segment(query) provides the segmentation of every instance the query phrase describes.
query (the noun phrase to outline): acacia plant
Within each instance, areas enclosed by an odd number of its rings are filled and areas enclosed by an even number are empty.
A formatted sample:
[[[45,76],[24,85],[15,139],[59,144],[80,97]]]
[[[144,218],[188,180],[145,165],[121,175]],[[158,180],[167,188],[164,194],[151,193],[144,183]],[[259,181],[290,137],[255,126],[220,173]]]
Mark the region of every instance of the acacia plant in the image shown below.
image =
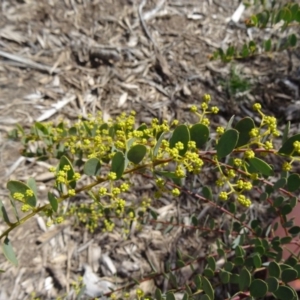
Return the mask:
[[[196,199],[199,204],[205,203],[216,209],[229,220],[225,228],[209,215],[206,225],[200,224],[195,214],[189,215],[189,225],[181,216],[164,223],[169,226],[187,226],[196,230],[202,235],[213,232],[220,236],[216,240],[217,249],[211,249],[206,258],[185,256],[177,250],[176,266],[168,267],[162,275],[154,272],[142,278],[137,278],[120,290],[125,292],[140,282],[163,275],[169,279],[170,285],[167,291],[162,292],[158,287],[153,295],[144,295],[142,290],[137,289],[137,299],[174,299],[177,292],[183,293],[183,299],[251,299],[262,298],[269,294],[278,299],[297,299],[297,293],[288,283],[300,278],[299,254],[293,252],[287,260],[282,260],[282,254],[287,245],[295,242],[294,238],[300,234],[300,228],[288,216],[300,200],[297,196],[300,186],[300,176],[292,170],[300,159],[300,134],[290,135],[290,123],[281,131],[277,126],[277,120],[274,116],[266,115],[258,102],[252,106],[258,117],[254,119],[247,116],[237,121],[231,118],[225,128],[220,126],[213,130],[210,126],[210,116],[218,113],[218,107],[210,105],[210,96],[206,94],[199,105],[191,107],[191,112],[199,118],[195,124],[184,124],[176,120],[170,121],[153,119],[151,124],[136,124],[135,113],[123,114],[104,123],[100,112],[95,116],[90,116],[85,120],[81,117],[74,125],[69,122],[51,123],[35,123],[29,131],[20,126],[11,133],[11,137],[20,138],[24,148],[21,155],[49,161],[54,165],[50,170],[54,175],[53,185],[48,192],[47,202],[38,199],[38,189],[35,180],[31,178],[24,182],[14,180],[7,183],[14,219],[7,212],[7,205],[0,201],[0,215],[8,227],[0,236],[3,252],[10,262],[16,265],[17,261],[9,236],[10,232],[37,214],[44,215],[49,225],[60,223],[68,218],[86,226],[91,232],[120,230],[127,236],[133,221],[141,226],[161,222],[153,209],[162,195],[167,194],[175,201],[185,194]],[[300,22],[299,4],[289,3],[277,9],[267,9],[247,21],[248,26],[265,27],[283,20],[283,30],[295,22]],[[132,193],[132,185],[136,175],[155,182],[152,198],[131,201],[127,194]],[[220,50],[214,54],[213,58],[219,57],[224,61],[245,58],[256,53],[258,47],[253,41],[238,49],[231,45],[226,51]],[[279,217],[280,223],[264,228],[260,221],[249,217],[249,211],[255,202],[269,204],[269,213]],[[200,260],[207,261],[202,273],[194,275],[189,282],[178,284],[177,271]],[[198,187],[197,192],[193,190],[192,179],[203,176],[203,172],[213,174],[214,181],[209,185]],[[292,34],[286,39],[287,47],[294,47],[297,42],[296,34]],[[278,226],[284,227],[286,237],[281,238],[274,235]],[[72,201],[84,193],[90,200],[85,202]],[[264,51],[272,51],[271,39],[264,42]],[[233,237],[227,243],[220,238],[224,235]],[[81,177],[90,177],[88,185]],[[270,161],[276,161],[276,167]],[[116,294],[110,293],[112,299]]]
[[[132,220],[142,224],[156,220],[157,216],[150,208],[163,193],[170,193],[175,199],[183,193],[191,195],[201,202],[205,202],[231,217],[231,226],[224,231],[236,237],[228,246],[220,240],[217,241],[218,249],[206,258],[207,264],[202,274],[198,274],[184,286],[177,286],[174,272],[200,258],[182,257],[178,252],[178,265],[173,269],[168,269],[165,275],[173,278],[172,289],[164,296],[158,288],[155,293],[155,299],[174,299],[174,292],[185,290],[184,299],[198,299],[200,293],[201,299],[214,299],[215,285],[235,285],[235,295],[256,297],[263,297],[269,292],[279,299],[296,299],[296,293],[287,283],[300,277],[300,264],[297,256],[292,255],[288,261],[280,261],[284,245],[291,242],[292,238],[299,234],[300,227],[293,224],[287,217],[299,200],[294,193],[300,186],[300,176],[292,172],[294,162],[299,161],[300,147],[300,134],[289,137],[289,125],[282,134],[277,128],[276,117],[265,115],[259,103],[254,104],[253,108],[261,119],[258,125],[251,117],[245,117],[233,125],[233,118],[225,127],[217,127],[216,132],[210,132],[209,123],[209,115],[218,113],[218,108],[210,105],[210,96],[205,94],[200,107],[192,106],[190,110],[200,118],[196,124],[181,124],[175,120],[170,124],[153,119],[150,125],[143,124],[136,128],[134,111],[128,115],[124,114],[105,123],[100,114],[87,120],[80,119],[73,126],[67,122],[62,122],[56,125],[51,123],[37,123],[27,132],[21,127],[14,131],[14,136],[20,136],[24,147],[22,155],[44,160],[54,158],[58,160],[57,165],[51,168],[55,178],[52,189],[48,193],[48,203],[42,205],[37,198],[37,187],[34,178],[29,178],[27,182],[9,181],[7,185],[17,221],[13,222],[9,218],[5,207],[1,202],[1,216],[9,228],[0,235],[4,256],[13,263],[17,263],[9,237],[10,232],[37,214],[43,214],[51,223],[60,223],[70,216],[76,216],[92,232],[102,225],[103,231],[114,231],[116,218],[126,237]],[[249,208],[254,201],[268,202],[274,214],[280,216],[280,221],[286,232],[286,237],[281,239],[272,235],[273,227],[263,231],[260,223],[255,219],[248,223],[246,214],[238,214],[243,207]],[[153,198],[136,203],[124,199],[124,194],[130,192],[130,180],[134,174],[154,179],[157,188]],[[191,174],[198,176],[204,168],[209,168],[218,178],[213,187],[205,186],[196,194],[185,188],[181,181]],[[92,201],[81,204],[74,201],[67,208],[64,201],[81,193],[87,193]],[[269,156],[279,156],[284,159],[281,172],[274,172],[272,165],[266,162]],[[225,232],[214,223],[210,221],[210,227],[205,229],[197,223],[195,216],[191,216],[191,226],[200,230]],[[92,183],[79,186],[80,178],[84,174],[91,177]],[[256,273],[263,269],[268,269],[268,278],[262,279],[256,278]],[[21,202],[21,211],[27,214],[20,219],[16,202]],[[223,266],[216,268],[216,260],[222,258],[226,261]],[[280,136],[282,143],[278,150],[273,146]],[[252,199],[252,190],[260,193],[260,199]],[[271,263],[263,263],[262,257],[274,259]],[[268,179],[272,176],[276,178],[276,182],[271,183]],[[181,226],[173,221],[172,226]],[[109,183],[108,187],[104,187],[105,182]]]

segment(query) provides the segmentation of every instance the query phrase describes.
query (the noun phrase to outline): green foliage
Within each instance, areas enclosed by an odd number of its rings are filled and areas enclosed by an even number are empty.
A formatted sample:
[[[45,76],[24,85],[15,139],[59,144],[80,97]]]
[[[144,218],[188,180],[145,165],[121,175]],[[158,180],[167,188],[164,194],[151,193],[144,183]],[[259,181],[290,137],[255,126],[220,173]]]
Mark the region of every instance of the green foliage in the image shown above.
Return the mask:
[[[262,52],[268,53],[269,52],[281,51],[293,48],[297,46],[298,40],[297,36],[293,33],[284,39],[280,39],[274,42],[274,40],[268,39],[259,44],[253,40],[245,43],[241,46],[230,45],[226,50],[220,48],[212,54],[211,59],[216,59],[220,58],[223,62],[229,62],[235,59],[240,60],[255,56]],[[293,3],[287,3],[283,5],[274,6],[277,1],[271,1],[275,4],[270,8],[266,8],[245,21],[246,26],[251,27],[256,27],[262,29],[269,27],[273,27],[280,22],[282,22],[281,28],[284,30],[288,27],[299,26],[300,22],[300,8],[299,4]],[[242,81],[238,86],[243,86]]]
[[[136,174],[152,176],[157,186],[157,197],[166,192],[176,198],[180,193],[191,193],[179,185],[181,179],[190,174],[198,175],[202,172],[203,167],[214,169],[219,175],[215,186],[202,186],[202,195],[193,194],[197,199],[218,207],[232,218],[230,231],[235,237],[229,245],[217,242],[217,250],[206,258],[207,263],[202,274],[194,277],[194,287],[185,286],[185,299],[201,293],[201,299],[214,299],[215,283],[217,279],[222,284],[235,284],[242,293],[248,293],[253,297],[264,297],[268,291],[278,298],[289,295],[294,296],[294,292],[290,287],[282,285],[299,278],[300,264],[298,258],[291,258],[284,264],[281,259],[284,245],[289,244],[292,238],[300,233],[300,227],[295,225],[287,217],[297,203],[297,199],[292,193],[298,190],[300,186],[299,174],[290,172],[299,152],[299,135],[289,136],[289,130],[286,130],[286,136],[278,150],[273,148],[273,142],[278,136],[276,119],[264,114],[259,104],[252,106],[258,112],[261,119],[259,125],[250,117],[243,118],[235,124],[233,118],[228,122],[227,129],[218,129],[216,134],[209,129],[204,115],[210,113],[208,95],[205,95],[200,113],[194,107],[192,111],[199,116],[199,123],[189,125],[171,124],[154,120],[150,126],[144,125],[135,130],[133,115],[124,115],[110,124],[103,123],[101,118],[76,123],[69,128],[64,124],[54,127],[38,124],[28,133],[24,130],[17,131],[23,138],[25,148],[23,153],[28,153],[27,145],[38,140],[40,148],[29,156],[53,156],[57,158],[57,166],[50,169],[55,175],[53,190],[48,192],[48,204],[39,207],[36,182],[31,178],[25,183],[18,181],[9,181],[7,185],[11,195],[11,201],[17,217],[19,208],[14,204],[21,201],[23,212],[28,214],[14,223],[9,220],[4,204],[0,202],[1,216],[9,228],[1,235],[3,254],[14,264],[18,264],[7,234],[36,214],[43,213],[52,219],[53,223],[60,223],[69,215],[76,215],[92,231],[102,224],[105,231],[113,231],[116,224],[112,221],[114,217],[138,221],[135,207],[120,196],[130,190],[130,175]],[[255,219],[247,225],[245,213],[236,217],[242,206],[249,207],[252,201],[246,196],[254,187],[260,185],[260,201],[271,201],[270,205],[280,216],[287,235],[281,238],[264,239],[263,231],[259,222]],[[273,168],[265,160],[265,154],[280,156],[284,159],[283,168],[286,170],[276,182],[266,184],[264,179],[273,175]],[[73,196],[84,191],[91,197],[92,205],[84,204],[73,206],[66,215],[61,208],[61,201]],[[173,290],[181,289],[175,271],[169,268],[166,275]],[[143,210],[142,216],[148,215],[154,222],[158,216],[150,209],[150,199],[139,204]],[[93,183],[76,189],[77,182],[82,174],[93,177]],[[155,293],[156,299],[174,299],[174,293],[170,291],[164,295],[158,288]],[[264,280],[255,278],[255,273],[262,268],[268,269],[268,277]],[[175,268],[184,268],[189,262],[178,253],[179,257]],[[218,225],[211,219],[206,230],[216,231]],[[195,228],[201,228],[197,219],[191,215],[191,221]],[[217,267],[216,261],[225,257],[226,261],[223,266]],[[273,260],[267,267],[263,263],[263,256]],[[171,222],[164,232],[168,233],[176,225]],[[230,248],[235,250],[232,259],[226,256]],[[81,128],[81,133],[74,136],[72,128]],[[174,171],[166,169],[170,162],[176,165]],[[106,181],[110,181],[110,191],[102,185]],[[131,125],[123,128],[121,124],[128,122]],[[90,128],[104,128],[95,132]],[[250,247],[251,252],[247,253],[245,249]],[[85,141],[79,146],[78,140]],[[205,144],[207,149],[200,150]],[[157,272],[153,265],[153,273]],[[126,231],[126,221],[123,226]],[[225,157],[227,163],[222,162]],[[229,204],[224,206],[224,201]]]
[[[132,286],[146,280],[164,276],[169,284],[169,289],[164,294],[158,287],[148,299],[175,299],[175,292],[183,293],[182,299],[215,300],[215,292],[221,285],[226,291],[223,296],[229,298],[241,297],[264,298],[269,292],[277,299],[297,299],[296,293],[289,283],[300,278],[299,256],[291,255],[288,259],[282,260],[284,250],[300,232],[300,228],[288,217],[298,202],[297,193],[300,187],[300,176],[292,170],[295,163],[299,162],[300,150],[300,134],[290,135],[290,123],[287,124],[281,138],[275,117],[266,115],[258,102],[254,104],[255,118],[246,116],[236,123],[233,116],[225,127],[210,128],[209,115],[218,113],[218,108],[210,105],[210,96],[205,94],[199,107],[193,106],[190,111],[198,117],[196,124],[180,124],[178,120],[170,121],[153,119],[151,123],[136,126],[135,113],[123,114],[105,123],[100,114],[70,125],[64,121],[56,125],[36,122],[29,131],[19,126],[9,135],[14,139],[21,139],[24,148],[22,155],[42,160],[57,161],[50,170],[55,178],[48,193],[48,203],[40,205],[36,181],[32,177],[25,182],[14,180],[7,182],[13,215],[8,217],[8,204],[0,200],[0,217],[8,227],[0,236],[4,257],[16,266],[18,262],[9,238],[9,233],[39,213],[51,219],[51,223],[59,224],[70,216],[76,216],[78,221],[92,232],[101,228],[104,232],[111,232],[119,225],[125,236],[129,233],[130,225],[134,220],[140,227],[149,222],[164,227],[163,231],[166,235],[175,227],[190,227],[205,239],[211,233],[219,235],[206,257],[184,255],[178,251],[174,265],[167,265],[163,273],[158,273],[153,263],[149,260],[153,273],[138,279],[132,279]],[[208,215],[203,225],[198,219],[196,212],[184,219],[181,215],[164,223],[155,209],[160,197],[167,195],[171,198],[179,197],[182,193],[196,199],[198,203],[214,207],[228,221],[225,226]],[[264,10],[248,19],[246,25],[262,28],[282,22],[282,29],[300,23],[300,8],[298,4],[290,3],[280,6],[272,5],[268,8],[263,2]],[[284,42],[276,43],[269,38],[260,45],[253,41],[247,42],[239,48],[230,44],[227,50],[217,49],[212,58],[219,58],[225,62],[257,55],[261,48],[265,53],[297,46],[296,34],[290,34]],[[265,230],[259,220],[248,217],[248,209],[254,200],[269,206],[271,213],[278,215],[278,223],[270,226]],[[134,202],[130,201],[131,186],[134,175],[155,182],[155,190],[151,197]],[[251,86],[233,70],[226,87],[231,95],[248,90]],[[216,180],[213,184],[201,186],[196,194],[190,190],[192,179],[200,183],[199,176],[204,172],[211,172]],[[63,201],[84,192],[89,199],[86,203],[72,203],[66,212],[62,205]],[[190,266],[194,275],[190,282],[181,283],[177,271]],[[269,156],[283,160],[280,172],[269,163]],[[201,273],[194,271],[193,262],[205,261]],[[273,234],[280,225],[286,234],[280,237]],[[89,178],[89,184],[77,183],[83,174]],[[267,275],[263,278],[258,278],[257,273],[263,270]],[[143,292],[139,290],[138,299],[145,299]],[[186,219],[190,219],[190,225],[186,225]],[[226,241],[221,240],[225,235]]]

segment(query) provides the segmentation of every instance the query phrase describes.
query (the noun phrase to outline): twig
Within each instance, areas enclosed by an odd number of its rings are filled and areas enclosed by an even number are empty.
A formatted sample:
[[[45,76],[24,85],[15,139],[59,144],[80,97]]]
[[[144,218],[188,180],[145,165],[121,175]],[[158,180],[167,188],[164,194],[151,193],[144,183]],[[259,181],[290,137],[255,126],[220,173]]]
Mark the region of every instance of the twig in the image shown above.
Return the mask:
[[[157,46],[150,33],[145,22],[143,17],[142,10],[146,3],[146,0],[142,0],[142,1],[139,6],[138,11],[138,13],[142,27],[148,39],[152,42],[155,47],[156,49],[157,47]]]
[[[10,60],[20,63],[25,66],[28,67],[48,72],[49,74],[56,73],[60,72],[60,69],[57,69],[53,70],[53,68],[48,66],[42,65],[44,64],[37,63],[29,59],[13,54],[8,53],[3,51],[0,51],[0,56],[1,56]]]

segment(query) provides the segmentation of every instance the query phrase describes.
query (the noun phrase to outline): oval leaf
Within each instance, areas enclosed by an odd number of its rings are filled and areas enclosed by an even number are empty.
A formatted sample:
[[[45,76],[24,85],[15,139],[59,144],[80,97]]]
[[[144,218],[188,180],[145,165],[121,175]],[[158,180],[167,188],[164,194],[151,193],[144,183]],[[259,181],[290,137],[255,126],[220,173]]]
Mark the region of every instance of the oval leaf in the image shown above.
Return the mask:
[[[220,276],[221,281],[223,284],[227,284],[230,280],[230,273],[226,271],[220,270],[219,276]]]
[[[155,293],[155,299],[160,300],[164,299],[162,297],[162,295],[161,290],[158,288],[156,288]]]
[[[24,195],[26,195],[26,191],[32,189],[27,185],[19,181],[10,181],[7,183],[7,187],[10,192],[12,197],[14,193],[21,193]],[[32,196],[25,196],[25,203],[30,205],[31,207],[35,207],[36,205],[37,200],[35,195],[34,192]]]
[[[202,287],[204,291],[209,297],[210,299],[214,299],[214,289],[213,289],[211,284],[209,280],[205,277],[204,276],[200,277],[202,278]]]
[[[282,286],[284,285],[280,286],[279,286],[277,290],[274,292],[272,293],[275,295],[276,299],[286,300],[289,299],[298,299],[296,294],[294,290],[291,288],[287,286]]]
[[[176,300],[176,299],[173,293],[172,292],[168,292],[166,295],[166,300]]]
[[[48,192],[48,199],[52,208],[54,212],[57,212],[58,206],[58,201],[56,197],[50,192]]]
[[[279,266],[276,262],[272,261],[272,263],[271,261],[268,267],[269,275],[276,278],[280,278],[280,276],[281,270]]]
[[[125,164],[125,158],[122,152],[116,152],[112,159],[111,172],[117,173],[116,174],[117,178],[115,179],[120,179],[122,176],[124,172]]]
[[[196,144],[196,147],[199,149],[206,143],[209,137],[209,128],[203,124],[194,124],[190,129],[190,137],[192,142],[193,140]]]
[[[299,190],[300,184],[300,178],[298,174],[291,174],[288,178],[287,183],[287,187],[288,191],[293,192],[297,190],[298,188]]]
[[[251,129],[255,128],[255,126],[254,121],[249,117],[247,117],[242,119],[236,124],[235,129],[239,132],[239,136],[238,141],[236,147],[240,147],[248,143],[250,139],[250,137],[249,133],[251,130]]]
[[[260,173],[263,175],[270,176],[272,174],[272,170],[271,166],[264,161],[258,158],[254,157],[249,159],[249,164],[254,168]]]
[[[268,288],[267,284],[262,280],[258,279],[254,279],[256,280],[253,280],[250,286],[250,295],[255,298],[259,298],[263,297],[267,294]]]
[[[282,271],[281,277],[283,282],[288,283],[296,279],[297,279],[298,275],[298,272],[296,270],[292,269],[286,269]]]
[[[239,281],[239,287],[241,291],[247,290],[251,283],[251,275],[249,271],[245,268],[243,268],[240,274]]]
[[[275,191],[276,190],[280,188],[282,188],[286,185],[287,181],[286,178],[281,178],[275,182],[273,187]]]
[[[268,286],[268,291],[273,293],[274,292],[278,289],[279,285],[278,279],[274,277],[270,277],[266,279],[266,282]]]
[[[229,129],[222,135],[217,145],[216,144],[217,155],[219,159],[224,157],[231,153],[234,149],[237,143],[239,136],[239,134],[237,130],[233,129]]]
[[[183,149],[179,150],[179,154],[182,156],[185,154],[188,149],[188,143],[190,140],[190,133],[187,126],[185,125],[180,125],[174,129],[171,139],[170,137],[170,148],[174,148],[178,142],[181,142],[183,145]]]
[[[142,145],[135,145],[128,151],[127,156],[128,160],[134,163],[134,164],[138,164],[142,161],[145,156],[147,152],[147,150],[146,146]]]
[[[85,162],[84,168],[84,172],[86,175],[93,176],[98,176],[100,175],[101,163],[99,159],[97,158],[92,158]]]
[[[12,263],[12,264],[16,266],[18,265],[18,261],[16,257],[12,246],[8,237],[6,237],[3,243],[2,248],[4,254],[7,260]]]
[[[294,149],[293,143],[296,141],[300,141],[300,133],[289,138],[278,151],[278,153],[279,153],[290,156],[289,155],[294,151]]]
[[[203,196],[207,199],[212,200],[213,196],[212,191],[208,186],[204,186],[202,190]]]

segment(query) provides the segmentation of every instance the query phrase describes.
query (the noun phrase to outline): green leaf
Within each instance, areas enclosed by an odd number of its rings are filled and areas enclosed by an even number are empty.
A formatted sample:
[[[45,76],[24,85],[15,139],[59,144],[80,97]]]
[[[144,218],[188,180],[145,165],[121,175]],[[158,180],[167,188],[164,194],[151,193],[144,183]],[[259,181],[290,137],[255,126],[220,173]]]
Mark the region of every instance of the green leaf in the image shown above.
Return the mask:
[[[226,56],[231,57],[234,55],[235,50],[234,46],[230,46],[227,48],[226,55]]]
[[[30,177],[27,181],[27,184],[34,193],[37,198],[37,187],[35,179]]]
[[[253,259],[253,263],[255,268],[260,268],[261,266],[261,258],[259,254],[254,254],[252,258]]]
[[[281,211],[280,211],[282,215],[287,215],[292,212],[293,209],[291,205],[289,204],[285,204],[281,209]]]
[[[292,14],[290,10],[286,7],[284,7],[280,9],[279,14],[279,18],[282,20],[286,21],[288,23],[292,21]]]
[[[163,132],[158,139],[153,151],[153,157],[156,157],[158,155],[159,149],[164,138],[165,133]]]
[[[229,129],[222,135],[217,145],[216,144],[217,155],[219,159],[224,157],[231,153],[234,149],[238,141],[239,135],[238,131],[234,129]]]
[[[298,10],[298,11],[295,15],[295,22],[296,20],[299,24],[300,22],[300,10]]]
[[[289,156],[291,155],[294,150],[293,142],[294,143],[296,141],[300,141],[300,133],[289,138],[278,151],[278,153],[283,154]],[[294,156],[296,156],[295,154]]]
[[[251,275],[249,271],[245,268],[244,267],[240,273],[239,282],[239,287],[241,291],[247,290],[251,283]]]
[[[277,278],[280,278],[281,271],[280,267],[276,262],[272,261],[272,263],[271,261],[268,267],[269,275],[269,276]]]
[[[52,208],[54,212],[57,212],[58,206],[58,201],[56,197],[55,197],[53,193],[49,192],[48,193],[48,199]]]
[[[10,221],[7,213],[2,201],[0,199],[0,217],[8,224],[10,224]]]
[[[299,190],[300,184],[300,176],[297,174],[292,174],[288,177],[287,182],[287,190],[291,192],[295,192],[298,188]]]
[[[236,212],[236,208],[237,209],[236,203],[232,202],[228,203],[229,205],[229,211],[233,214],[237,213]]]
[[[293,19],[294,21],[296,17],[299,10],[299,5],[297,4],[295,4],[291,6],[290,9],[292,13]]]
[[[168,292],[166,295],[166,300],[176,300],[176,299],[173,293],[172,292]]]
[[[249,164],[253,167],[259,172],[264,175],[269,176],[272,174],[272,170],[271,166],[264,161],[258,158],[254,157],[249,159]]]
[[[281,178],[275,182],[273,187],[275,191],[276,190],[280,188],[282,188],[286,185],[287,181],[286,178]]]
[[[291,256],[285,261],[285,265],[286,264],[292,267],[296,266],[297,262],[298,264],[298,260],[295,256]],[[297,270],[296,270],[297,272],[299,271]],[[299,275],[298,276],[299,278]]]
[[[269,22],[270,12],[267,10],[262,11],[264,12],[259,13],[256,15],[258,23],[259,23],[259,27],[261,28],[265,28],[267,26],[268,20]]]
[[[287,141],[290,128],[290,121],[288,121],[285,127],[282,138],[282,143],[285,143]]]
[[[234,265],[233,263],[228,261],[228,263],[227,261],[224,265],[224,269],[229,272],[233,269]]]
[[[292,227],[287,231],[291,234],[294,235],[298,235],[300,232],[300,227],[298,226],[294,226]]]
[[[298,201],[297,197],[293,197],[289,198],[289,203],[293,209],[296,205],[297,205]]]
[[[158,288],[156,288],[155,293],[155,299],[160,300],[164,299],[162,297],[162,295],[161,290]]]
[[[212,300],[208,295],[204,294],[205,295],[201,295],[200,300]]]
[[[211,278],[214,277],[214,272],[209,268],[207,268],[203,270],[203,275],[207,277],[207,278]]]
[[[286,269],[282,271],[281,277],[283,282],[287,283],[292,281],[296,279],[297,279],[298,275],[298,272],[296,270],[292,269]]]
[[[237,284],[239,284],[239,275],[237,274],[231,274],[230,279],[230,283]]]
[[[69,128],[68,132],[70,133],[68,134],[73,136],[77,135],[77,128],[75,127],[70,127],[72,128]]]
[[[3,254],[5,255],[6,259],[14,265],[16,266],[18,265],[18,261],[16,257],[12,246],[8,237],[6,237],[2,245]]]
[[[178,287],[177,279],[175,275],[174,274],[170,272],[169,275],[169,280],[172,286],[177,289]]]
[[[295,34],[292,34],[288,36],[289,45],[292,47],[295,47],[297,44],[297,38]]]
[[[241,55],[243,58],[247,58],[249,55],[249,51],[248,46],[249,45],[245,44],[242,46]]]
[[[98,176],[100,175],[101,163],[99,159],[97,158],[92,158],[88,160],[87,160],[84,165],[84,170],[83,170],[86,175],[91,176]]]
[[[112,159],[111,168],[111,172],[117,173],[116,174],[116,180],[120,179],[122,176],[124,172],[125,164],[125,158],[123,153],[121,152],[116,152]]]
[[[219,275],[222,283],[225,284],[229,283],[230,279],[230,273],[226,271],[220,270],[220,271]]]
[[[213,194],[212,196],[212,191],[208,186],[204,186],[202,190],[202,192],[203,196],[207,199],[212,200]]]
[[[34,124],[35,134],[41,137],[49,135],[48,128],[41,123],[37,122]]]
[[[236,145],[236,148],[240,147],[247,144],[249,141],[251,137],[250,137],[249,133],[251,130],[251,129],[255,128],[254,120],[249,117],[247,117],[242,119],[236,124],[235,129],[239,132],[239,136],[238,141]]]
[[[243,257],[239,256],[235,257],[234,257],[233,261],[235,265],[240,266],[242,266],[244,264],[245,260]]]
[[[276,291],[278,289],[279,285],[278,279],[274,277],[270,277],[266,279],[266,282],[268,286],[268,291],[272,293]]]
[[[277,290],[274,292],[273,293],[276,298],[276,299],[285,300],[290,299],[292,300],[297,299],[297,296],[294,290],[291,288],[290,287],[281,285],[282,286],[279,286]]]
[[[207,258],[207,262],[209,267],[212,271],[215,271],[216,267],[216,263],[214,257],[211,256]]]
[[[235,248],[235,252],[236,256],[244,256],[245,254],[245,250],[240,246],[236,246]]]
[[[183,145],[183,149],[179,150],[179,155],[183,156],[186,152],[188,149],[188,143],[190,140],[190,133],[188,127],[185,125],[178,125],[174,130],[171,138],[170,139],[170,148],[174,148],[178,142],[181,142]]]
[[[206,143],[209,137],[209,128],[203,124],[194,124],[190,129],[190,139],[196,143],[196,147],[199,149]]]
[[[202,286],[202,284],[201,277],[198,275],[196,275],[194,279],[194,282],[196,286],[197,290],[201,290]]]
[[[176,263],[176,267],[181,268],[185,267],[187,265],[181,260],[177,260]]]
[[[138,164],[142,161],[145,156],[147,152],[147,150],[146,146],[142,145],[135,145],[127,152],[127,156],[128,160],[134,163],[134,164]]]
[[[227,131],[232,128],[232,124],[234,120],[235,116],[233,115],[228,122],[226,126],[225,131]]]
[[[297,264],[293,266],[296,271],[298,272],[298,278],[300,278],[300,263]]]
[[[282,196],[278,196],[278,197],[274,199],[273,204],[274,207],[276,208],[280,207],[283,203],[284,202],[284,198]]]
[[[271,51],[272,45],[271,39],[267,39],[269,40],[264,41],[264,50],[267,52]]]
[[[7,183],[7,187],[11,194],[12,198],[13,198],[14,193],[20,193],[24,195],[26,195],[26,191],[32,189],[27,185],[19,181],[10,181]],[[25,196],[25,203],[30,205],[31,207],[35,207],[36,205],[37,200],[35,194],[31,195],[33,196]]]
[[[263,297],[267,294],[268,288],[267,284],[262,280],[260,279],[254,279],[251,284],[249,289],[250,291],[250,295],[253,297],[258,298]]]
[[[204,291],[210,298],[212,300],[214,299],[214,290],[209,280],[204,276],[200,277],[202,278],[202,287]]]

